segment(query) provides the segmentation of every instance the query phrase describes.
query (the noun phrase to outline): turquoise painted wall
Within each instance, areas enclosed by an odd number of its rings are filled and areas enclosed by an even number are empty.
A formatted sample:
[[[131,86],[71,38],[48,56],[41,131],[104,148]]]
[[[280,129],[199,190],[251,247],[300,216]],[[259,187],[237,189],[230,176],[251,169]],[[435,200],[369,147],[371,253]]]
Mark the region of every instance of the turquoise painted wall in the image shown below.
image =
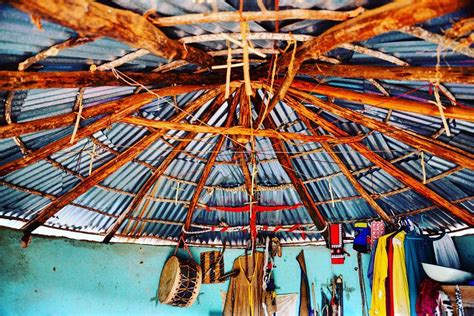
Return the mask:
[[[35,237],[28,248],[23,249],[19,247],[20,232],[0,228],[0,315],[98,315],[113,314],[142,315],[146,314],[163,315],[220,315],[222,303],[219,291],[227,289],[228,284],[212,285],[203,285],[197,302],[191,308],[176,308],[161,304],[155,305],[154,298],[163,264],[175,248],[126,244],[106,245],[95,243],[56,238]],[[304,247],[310,282],[315,282],[317,301],[320,301],[319,287],[323,284],[327,284],[333,275],[343,274],[345,284],[345,315],[361,315],[361,305],[356,256],[352,251],[350,244],[345,247],[351,254],[344,265],[331,266],[329,250],[323,247],[310,246]],[[277,293],[292,293],[299,292],[300,280],[300,272],[296,257],[302,247],[290,248],[284,247],[282,257],[276,260],[275,280],[278,288]],[[225,269],[229,271],[235,258],[243,253],[243,250],[227,250],[225,254]],[[203,248],[193,248],[195,259]],[[367,266],[368,256],[364,256],[364,265]]]

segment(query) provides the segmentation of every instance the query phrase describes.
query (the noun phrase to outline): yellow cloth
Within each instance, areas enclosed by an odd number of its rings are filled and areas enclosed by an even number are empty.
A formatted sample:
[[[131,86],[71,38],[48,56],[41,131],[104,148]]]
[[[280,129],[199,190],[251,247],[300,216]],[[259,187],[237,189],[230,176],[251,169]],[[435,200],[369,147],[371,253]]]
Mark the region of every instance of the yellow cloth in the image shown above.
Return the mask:
[[[387,238],[393,234],[387,234],[379,238],[375,255],[373,281],[372,292],[371,307],[369,313],[372,316],[387,316],[386,305],[386,292],[385,281],[387,277],[388,273],[388,255],[386,249],[387,242]]]
[[[404,242],[406,233],[403,231],[394,236],[392,240],[393,250],[393,273],[392,271],[393,288],[392,290],[393,296],[394,316],[399,316],[410,315],[410,307],[409,292],[407,276],[405,259]]]

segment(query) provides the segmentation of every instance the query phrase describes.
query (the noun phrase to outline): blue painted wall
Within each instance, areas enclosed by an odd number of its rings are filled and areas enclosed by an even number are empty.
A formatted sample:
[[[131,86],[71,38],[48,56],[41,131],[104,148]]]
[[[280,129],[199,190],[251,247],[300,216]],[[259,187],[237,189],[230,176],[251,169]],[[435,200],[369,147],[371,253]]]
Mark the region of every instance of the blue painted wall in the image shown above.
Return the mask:
[[[177,308],[159,304],[155,305],[154,299],[163,263],[175,248],[124,244],[109,245],[58,238],[47,238],[35,237],[27,250],[19,247],[20,234],[16,231],[0,229],[0,315],[97,315],[114,314],[141,315],[145,314],[164,315],[220,315],[222,303],[219,291],[227,289],[228,283],[216,285],[203,285],[197,302],[190,308]],[[317,301],[320,301],[319,287],[323,284],[327,284],[333,275],[343,274],[345,284],[345,315],[361,315],[361,300],[358,277],[356,256],[352,251],[350,244],[345,247],[351,254],[344,265],[331,267],[329,250],[323,247],[308,246],[303,248],[283,248],[283,256],[276,260],[275,280],[278,288],[277,293],[292,293],[299,292],[300,278],[299,266],[295,258],[301,249],[305,250],[310,282],[316,282]],[[225,254],[225,265],[226,271],[230,270],[234,259],[244,252],[240,250],[227,250]],[[193,248],[194,257],[198,259],[198,253],[207,249],[201,248]],[[364,256],[364,266],[367,266],[368,256]]]

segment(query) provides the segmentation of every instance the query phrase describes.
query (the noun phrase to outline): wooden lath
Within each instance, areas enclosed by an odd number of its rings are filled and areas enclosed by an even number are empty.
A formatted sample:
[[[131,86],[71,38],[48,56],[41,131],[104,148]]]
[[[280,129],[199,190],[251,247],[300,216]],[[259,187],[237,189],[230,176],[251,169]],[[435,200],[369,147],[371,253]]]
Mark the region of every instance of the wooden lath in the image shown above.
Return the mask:
[[[96,169],[86,178],[68,192],[55,200],[45,208],[38,212],[35,217],[22,227],[24,234],[23,240],[26,244],[30,238],[31,233],[37,228],[43,224],[52,216],[58,212],[64,207],[77,198],[118,170],[127,163],[131,161],[135,158],[142,152],[143,148],[149,147],[164,135],[167,131],[156,130],[138,141],[119,155]],[[170,122],[178,122],[182,120],[218,95],[223,92],[222,88],[213,91],[217,94],[212,93],[207,93],[184,107],[182,111],[174,115]],[[133,105],[137,109],[141,106]]]
[[[110,241],[126,220],[130,218],[130,217],[140,205],[154,184],[158,186],[157,182],[160,177],[164,174],[170,165],[175,159],[197,135],[197,133],[191,133],[184,136],[180,142],[176,147],[172,147],[171,151],[168,155],[153,172],[136,194],[129,205],[120,215],[114,223],[107,229],[106,236],[103,241],[105,243],[109,243]],[[200,121],[205,122],[209,120],[222,104],[224,99],[222,94],[216,98],[216,99],[202,115]],[[130,230],[132,233],[137,228],[134,224]],[[145,210],[144,208],[138,217],[141,218]]]
[[[405,173],[389,162],[384,159],[380,156],[361,143],[351,143],[350,146],[377,166],[402,183],[408,186],[421,195],[435,204],[449,212],[471,226],[474,225],[474,218],[469,211],[458,206],[454,205],[444,198],[413,177]],[[317,124],[330,133],[336,136],[346,136],[349,134],[336,126],[310,110],[300,103],[296,102],[297,103],[288,103],[299,115],[304,116]],[[333,107],[337,105],[334,104],[329,105],[324,109],[338,115],[338,111],[334,111]],[[300,100],[304,102],[307,97],[303,96],[295,96]],[[323,103],[319,102],[314,102],[315,105],[319,106]]]
[[[323,100],[312,95],[292,88],[290,92],[293,96],[310,103],[336,115],[384,134],[400,141],[412,147],[423,151],[432,153],[434,155],[455,163],[469,169],[474,169],[474,154],[469,153],[461,149],[427,137],[389,125],[386,123],[368,117],[358,112],[342,107],[330,102]],[[337,135],[340,136],[348,136],[346,135]]]
[[[199,200],[202,191],[210,174],[223,145],[227,138],[224,136],[220,136],[213,148],[211,154],[208,159],[200,177],[190,202],[184,223],[183,230],[183,235],[185,236],[191,225],[194,212]],[[229,108],[227,112],[227,117],[223,127],[227,128],[232,125],[236,110],[237,102],[231,102],[231,106]]]
[[[103,117],[89,125],[86,126],[79,129],[76,134],[76,140],[78,141],[83,138],[87,137],[134,112],[157,97],[153,94],[148,93],[144,93],[113,101],[117,106],[116,110],[112,113]],[[1,166],[0,167],[0,175],[4,175],[46,158],[54,153],[69,147],[71,146],[70,142],[71,138],[70,136],[66,136],[41,148],[22,158],[14,160]],[[201,98],[207,101],[206,102],[212,99],[221,92],[223,87],[212,90]],[[164,96],[166,91],[167,95],[175,95],[175,91],[183,91],[180,89],[176,90],[172,88],[167,89],[159,89],[154,92],[156,93],[161,92],[160,96]]]
[[[123,10],[108,6],[92,0],[61,0],[39,1],[16,0],[8,2],[14,7],[27,13],[37,16],[73,29],[83,36],[95,37],[104,36],[116,39],[139,49],[146,49],[151,53],[163,58],[171,60],[184,60],[207,67],[211,66],[213,62],[212,57],[204,52],[193,47],[185,47],[180,43],[169,38],[143,16],[128,10]]]

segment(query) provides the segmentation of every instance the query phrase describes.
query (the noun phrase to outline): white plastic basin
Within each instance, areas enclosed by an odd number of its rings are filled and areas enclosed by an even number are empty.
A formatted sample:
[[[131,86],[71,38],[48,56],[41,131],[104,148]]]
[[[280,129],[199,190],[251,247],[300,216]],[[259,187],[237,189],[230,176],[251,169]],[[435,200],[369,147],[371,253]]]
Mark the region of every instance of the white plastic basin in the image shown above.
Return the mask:
[[[443,283],[461,284],[469,280],[474,278],[474,276],[472,273],[456,269],[426,263],[422,263],[423,268],[426,274],[432,279],[438,282]]]

